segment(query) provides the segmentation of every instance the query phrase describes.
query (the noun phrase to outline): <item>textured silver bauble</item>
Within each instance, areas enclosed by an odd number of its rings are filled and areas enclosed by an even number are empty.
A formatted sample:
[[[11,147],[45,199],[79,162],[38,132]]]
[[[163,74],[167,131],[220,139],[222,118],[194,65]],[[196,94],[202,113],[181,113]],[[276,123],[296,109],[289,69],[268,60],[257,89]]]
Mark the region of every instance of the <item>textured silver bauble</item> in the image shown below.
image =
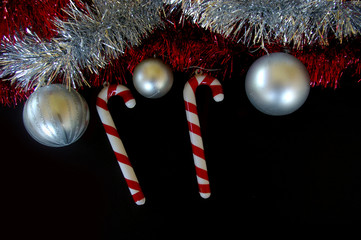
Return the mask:
[[[89,108],[84,98],[79,93],[72,89],[67,89],[63,84],[52,84],[52,85],[41,87],[31,94],[25,104],[23,112],[23,120],[25,127],[28,132],[35,140],[44,145],[52,147],[62,147],[71,144],[80,138],[87,128],[89,121]]]
[[[145,97],[150,98],[159,98],[163,96],[168,93],[171,88],[173,84],[173,74],[170,68],[166,65],[159,59],[152,58],[144,60],[137,65],[134,71],[133,76],[133,83],[136,89],[139,93]]]
[[[264,56],[255,61],[250,68],[247,74],[245,84],[245,89],[248,97],[253,106],[263,113],[270,115],[285,115],[293,112],[300,108],[307,99],[310,89],[310,81],[308,72],[304,65],[296,58],[291,55],[284,53],[272,53],[272,54]]]

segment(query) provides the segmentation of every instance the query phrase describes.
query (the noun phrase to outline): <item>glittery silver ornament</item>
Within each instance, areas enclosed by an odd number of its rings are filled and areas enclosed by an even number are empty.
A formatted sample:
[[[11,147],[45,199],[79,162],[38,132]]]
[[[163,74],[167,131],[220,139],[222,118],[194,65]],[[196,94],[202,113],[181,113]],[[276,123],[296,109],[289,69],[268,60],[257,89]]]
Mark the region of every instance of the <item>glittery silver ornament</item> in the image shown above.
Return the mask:
[[[260,111],[269,115],[284,115],[292,113],[302,106],[308,96],[310,88],[310,84],[309,75],[304,65],[296,58],[291,55],[284,53],[274,53],[260,58],[252,64],[246,76],[245,87],[247,95],[251,103]]]
[[[171,88],[173,84],[173,74],[170,68],[166,65],[159,59],[151,58],[152,59],[147,59],[138,64],[135,69],[133,75],[133,83],[136,89],[139,93],[145,97],[150,98],[159,98],[165,95]]]
[[[23,120],[25,127],[28,132],[35,140],[44,145],[52,147],[62,147],[71,144],[80,138],[87,128],[89,121],[89,109],[87,104],[83,97],[79,93],[72,89],[67,89],[63,84],[53,84],[51,85],[42,87],[31,94],[25,104],[23,112]]]

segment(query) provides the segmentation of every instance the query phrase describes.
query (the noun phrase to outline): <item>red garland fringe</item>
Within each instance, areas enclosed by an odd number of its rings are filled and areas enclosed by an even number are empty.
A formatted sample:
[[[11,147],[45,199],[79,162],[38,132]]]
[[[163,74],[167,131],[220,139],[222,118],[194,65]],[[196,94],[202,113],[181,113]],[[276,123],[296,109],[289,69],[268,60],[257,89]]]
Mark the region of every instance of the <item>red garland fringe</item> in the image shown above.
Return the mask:
[[[13,106],[26,100],[30,95],[33,91],[33,90],[26,92],[20,89],[15,88],[14,85],[10,85],[9,82],[1,81],[0,82],[0,104],[4,106]]]
[[[55,36],[54,25],[52,21],[56,18],[62,19],[62,20],[66,19],[66,15],[63,10],[69,2],[69,0],[2,0],[0,3],[0,14],[1,18],[0,25],[0,32],[1,40],[4,36],[14,41],[14,36],[19,35],[21,37],[26,28],[30,28],[42,38],[50,39]],[[79,6],[81,6],[78,0],[73,0],[73,2]]]

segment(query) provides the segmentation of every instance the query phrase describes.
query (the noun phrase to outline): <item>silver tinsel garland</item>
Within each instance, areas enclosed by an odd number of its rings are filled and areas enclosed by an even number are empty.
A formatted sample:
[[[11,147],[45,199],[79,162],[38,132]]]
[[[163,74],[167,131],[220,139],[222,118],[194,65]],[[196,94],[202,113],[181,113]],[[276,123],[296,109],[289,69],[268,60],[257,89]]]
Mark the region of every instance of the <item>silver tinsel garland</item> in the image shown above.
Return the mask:
[[[68,17],[67,21],[56,20],[57,36],[49,41],[41,39],[30,29],[26,29],[26,37],[16,39],[15,44],[5,37],[1,43],[0,62],[0,78],[6,78],[23,89],[27,90],[50,83],[60,77],[71,87],[81,86],[88,83],[83,75],[83,71],[97,74],[99,69],[104,67],[113,59],[117,58],[127,48],[138,44],[151,30],[162,25],[161,15],[163,8],[163,1],[145,0],[93,0],[93,4],[85,9],[79,9],[71,0],[66,11]]]
[[[84,9],[79,8],[71,1],[65,10],[68,16],[67,20],[63,21],[58,19],[55,23],[57,36],[50,40],[41,39],[30,29],[26,29],[24,37],[14,37],[15,42],[4,37],[0,44],[0,77],[10,81],[20,88],[27,91],[52,82],[57,79],[62,79],[70,88],[88,84],[83,74],[87,71],[96,74],[114,59],[120,57],[126,48],[138,45],[153,29],[163,26],[162,17],[166,5],[169,12],[182,10],[182,20],[186,18],[204,28],[251,47],[256,45],[262,47],[266,44],[280,44],[298,48],[315,44],[327,45],[330,37],[338,38],[341,42],[361,33],[361,1],[322,0],[172,0],[93,0],[92,4]]]
[[[342,43],[343,39],[348,38],[361,33],[361,1],[331,0],[205,0],[201,1],[183,0],[165,0],[166,3],[171,5],[175,8],[181,7],[184,16],[202,27],[221,34],[227,38],[229,37],[249,46],[255,45],[259,45],[263,46],[265,43],[276,44],[292,45],[297,48],[301,48],[305,45],[311,45],[315,44],[328,45],[328,40],[331,32]]]

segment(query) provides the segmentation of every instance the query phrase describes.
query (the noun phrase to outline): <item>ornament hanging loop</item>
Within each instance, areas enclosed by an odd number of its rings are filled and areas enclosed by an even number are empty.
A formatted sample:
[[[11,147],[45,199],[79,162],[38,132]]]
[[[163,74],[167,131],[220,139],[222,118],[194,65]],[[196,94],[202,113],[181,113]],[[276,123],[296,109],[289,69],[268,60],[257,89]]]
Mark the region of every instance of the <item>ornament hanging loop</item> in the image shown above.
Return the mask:
[[[192,68],[193,68],[197,69],[195,70],[193,75],[203,75],[204,73],[203,71],[211,72],[223,70],[221,69],[209,69],[197,66],[189,66],[191,67],[184,68],[184,70],[188,70]]]
[[[104,88],[110,87],[108,86],[110,85],[108,81],[104,81],[103,85],[103,89]]]
[[[193,75],[202,75],[203,74],[203,70],[199,68],[195,70],[195,74]]]

